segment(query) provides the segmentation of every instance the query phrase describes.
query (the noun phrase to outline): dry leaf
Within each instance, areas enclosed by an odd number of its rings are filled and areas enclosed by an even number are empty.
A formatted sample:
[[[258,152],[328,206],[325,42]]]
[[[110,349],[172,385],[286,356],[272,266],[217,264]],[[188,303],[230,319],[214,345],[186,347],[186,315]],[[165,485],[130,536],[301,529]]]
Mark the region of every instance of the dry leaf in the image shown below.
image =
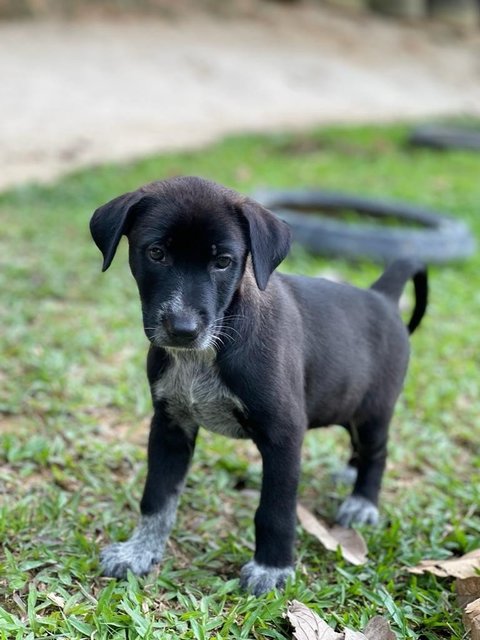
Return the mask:
[[[396,634],[391,630],[389,622],[385,618],[381,616],[376,616],[370,620],[364,630],[364,634],[368,640],[396,640]]]
[[[480,574],[479,576],[462,579],[457,578],[456,584],[457,599],[459,604],[463,609],[468,604],[476,599],[480,598]]]
[[[467,630],[470,631],[471,636],[471,640],[480,640],[480,598],[468,604],[465,610],[463,616],[464,623]]]
[[[14,592],[12,596],[13,601],[14,601],[22,612],[23,614],[27,614],[27,610],[25,604],[20,597],[19,594]]]
[[[60,608],[63,609],[65,605],[65,599],[62,597],[53,592],[49,592],[51,593],[47,593],[47,598],[53,603]]]
[[[335,632],[331,627],[314,612],[305,605],[298,601],[294,600],[288,605],[286,617],[287,617],[294,630],[293,637],[297,640],[343,640],[344,634]]]
[[[365,564],[368,550],[365,542],[363,538],[356,530],[335,526],[330,529],[320,520],[301,504],[297,504],[297,515],[301,524],[305,530],[319,540],[326,549],[334,551],[340,546],[343,557],[349,562],[355,565]]]
[[[314,612],[301,602],[295,600],[289,603],[286,616],[294,630],[293,636],[295,640],[396,640],[396,636],[391,630],[388,621],[380,616],[376,616],[370,620],[363,633],[346,628],[342,633],[336,632],[321,618]]]
[[[340,635],[346,640],[368,640],[368,638],[361,632],[354,631],[348,628],[345,628],[344,633]]]
[[[463,579],[476,577],[480,577],[480,549],[476,549],[458,558],[452,558],[445,560],[422,560],[417,566],[408,568],[409,573],[420,574],[428,572],[440,577],[453,577]]]

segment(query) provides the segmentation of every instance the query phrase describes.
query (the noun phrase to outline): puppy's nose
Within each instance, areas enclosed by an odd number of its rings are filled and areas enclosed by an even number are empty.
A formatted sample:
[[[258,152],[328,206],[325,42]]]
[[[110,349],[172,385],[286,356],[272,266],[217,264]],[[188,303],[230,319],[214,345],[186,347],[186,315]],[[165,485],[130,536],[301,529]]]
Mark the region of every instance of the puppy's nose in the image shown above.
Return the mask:
[[[164,325],[170,337],[178,340],[187,341],[192,341],[197,337],[200,331],[200,326],[198,321],[193,315],[176,315],[170,314],[164,317]]]

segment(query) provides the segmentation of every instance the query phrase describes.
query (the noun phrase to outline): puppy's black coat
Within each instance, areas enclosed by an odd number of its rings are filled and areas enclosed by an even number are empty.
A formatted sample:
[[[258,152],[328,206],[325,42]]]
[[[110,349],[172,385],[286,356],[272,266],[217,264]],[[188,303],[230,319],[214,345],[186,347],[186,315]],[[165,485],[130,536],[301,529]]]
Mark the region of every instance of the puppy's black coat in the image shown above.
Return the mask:
[[[263,480],[259,507],[255,515],[256,547],[254,558],[241,571],[242,584],[257,594],[282,585],[292,572],[296,499],[302,441],[307,428],[339,424],[350,430],[357,473],[352,495],[341,505],[337,518],[341,524],[374,523],[378,516],[377,501],[386,458],[388,425],[405,376],[409,355],[408,332],[398,313],[398,300],[407,280],[413,278],[417,302],[408,329],[413,332],[426,310],[427,282],[424,266],[412,260],[395,261],[368,291],[320,279],[272,273],[289,252],[290,229],[256,202],[212,182],[196,178],[178,178],[156,182],[119,197],[96,210],[91,222],[91,233],[104,257],[104,270],[109,267],[122,234],[129,237],[130,265],[140,292],[145,332],[151,343],[146,366],[154,407],[148,451],[148,473],[141,505],[142,518],[129,541],[108,546],[101,554],[105,574],[123,577],[128,569],[142,575],[159,561],[175,517],[177,503],[192,455],[199,425],[228,436],[252,438],[263,459]]]

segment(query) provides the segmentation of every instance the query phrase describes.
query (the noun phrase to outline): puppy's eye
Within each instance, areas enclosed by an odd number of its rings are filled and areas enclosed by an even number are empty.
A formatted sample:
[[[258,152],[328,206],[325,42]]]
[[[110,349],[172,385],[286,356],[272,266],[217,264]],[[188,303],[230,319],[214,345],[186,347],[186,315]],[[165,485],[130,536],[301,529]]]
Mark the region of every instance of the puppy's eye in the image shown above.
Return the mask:
[[[221,270],[225,270],[226,269],[230,266],[232,262],[232,258],[229,256],[225,255],[223,256],[219,256],[215,259],[214,264],[215,269]]]
[[[148,255],[153,261],[160,262],[164,262],[166,258],[166,255],[164,250],[159,246],[155,245],[148,248]]]

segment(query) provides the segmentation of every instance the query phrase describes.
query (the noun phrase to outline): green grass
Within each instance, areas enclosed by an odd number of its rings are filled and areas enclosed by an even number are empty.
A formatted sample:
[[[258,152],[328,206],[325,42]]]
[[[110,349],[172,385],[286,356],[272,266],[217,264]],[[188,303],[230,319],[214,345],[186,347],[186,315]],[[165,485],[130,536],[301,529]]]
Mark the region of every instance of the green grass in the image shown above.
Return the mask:
[[[392,424],[389,466],[383,491],[381,527],[364,532],[370,551],[370,563],[355,569],[299,531],[297,581],[283,594],[273,593],[258,599],[240,593],[236,576],[252,552],[255,498],[237,487],[259,488],[261,469],[254,446],[204,434],[200,441],[166,557],[159,572],[144,579],[110,580],[99,577],[98,552],[104,542],[126,538],[135,523],[145,470],[145,451],[150,405],[143,365],[146,349],[136,288],[128,269],[124,245],[108,273],[100,274],[101,256],[89,238],[88,223],[92,211],[110,198],[150,180],[184,173],[209,177],[246,192],[260,186],[316,186],[401,199],[451,212],[467,221],[478,236],[480,232],[480,155],[458,152],[410,151],[404,145],[406,127],[329,128],[300,135],[251,136],[229,139],[205,150],[154,157],[131,165],[98,167],[66,178],[51,187],[25,186],[0,196],[0,462],[0,638],[163,638],[170,639],[291,638],[291,633],[282,617],[288,600],[296,598],[310,605],[332,625],[361,628],[373,614],[386,614],[400,638],[463,638],[464,633],[452,583],[432,576],[410,576],[404,568],[424,558],[462,554],[480,545],[479,491],[480,349],[480,256],[465,263],[430,269],[431,301],[425,322],[412,339],[413,353],[407,383]],[[347,438],[338,428],[308,434],[305,444],[301,499],[329,519],[346,490],[334,487],[328,476],[347,456]],[[311,274],[328,267],[359,286],[368,285],[380,270],[370,263],[314,259],[295,248],[284,269]]]

